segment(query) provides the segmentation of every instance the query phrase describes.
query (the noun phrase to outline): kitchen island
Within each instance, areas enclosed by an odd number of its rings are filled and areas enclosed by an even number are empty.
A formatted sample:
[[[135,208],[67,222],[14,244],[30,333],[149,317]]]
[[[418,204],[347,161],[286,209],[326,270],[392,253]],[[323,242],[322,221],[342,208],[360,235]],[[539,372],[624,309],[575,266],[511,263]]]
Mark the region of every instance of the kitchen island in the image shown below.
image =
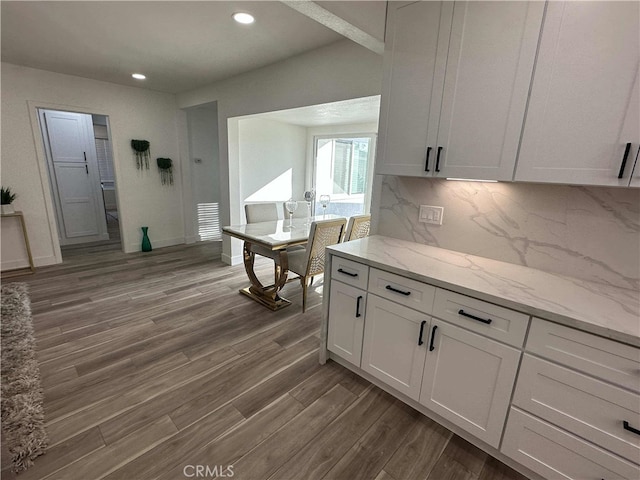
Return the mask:
[[[325,268],[324,305],[320,362],[332,358],[531,478],[555,478],[561,473],[569,478],[640,478],[640,302],[638,292],[589,282],[485,258],[380,236],[375,236],[330,247]]]

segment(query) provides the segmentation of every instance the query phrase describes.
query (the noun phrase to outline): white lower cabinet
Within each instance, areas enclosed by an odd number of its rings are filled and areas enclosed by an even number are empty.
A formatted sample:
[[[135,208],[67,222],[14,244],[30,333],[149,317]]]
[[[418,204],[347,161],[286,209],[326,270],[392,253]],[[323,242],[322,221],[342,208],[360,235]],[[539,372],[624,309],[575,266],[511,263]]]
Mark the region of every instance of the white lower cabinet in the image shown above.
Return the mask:
[[[518,386],[513,399],[513,405],[546,420],[595,444],[600,445],[629,460],[640,463],[640,435],[632,431],[640,428],[640,398],[638,394],[545,360],[540,359],[529,354],[525,354],[520,370]]]
[[[400,393],[416,402],[416,407],[472,435],[486,451],[487,445],[521,465],[525,469],[546,479],[605,480],[619,479],[640,480],[640,348],[538,318],[531,319],[527,314],[353,261],[337,258],[330,288],[328,319],[327,347],[334,357],[339,357],[375,378],[393,394]]]
[[[374,295],[369,294],[367,307],[361,368],[389,386],[415,400],[419,397],[425,358],[430,316]]]
[[[638,480],[640,473],[638,466],[612,454],[604,449],[587,442],[574,435],[512,407],[510,412],[501,450],[504,454],[547,479],[594,480],[611,480],[615,479]]]
[[[428,408],[492,446],[498,448],[506,416],[517,371],[521,351],[516,349],[434,318],[431,324],[430,338],[426,359],[421,393],[419,401]]]
[[[366,292],[358,288],[335,281],[331,281],[329,315],[331,320],[328,325],[327,344],[328,350],[338,355],[349,362],[359,367],[361,359],[364,325],[364,315],[366,307]]]

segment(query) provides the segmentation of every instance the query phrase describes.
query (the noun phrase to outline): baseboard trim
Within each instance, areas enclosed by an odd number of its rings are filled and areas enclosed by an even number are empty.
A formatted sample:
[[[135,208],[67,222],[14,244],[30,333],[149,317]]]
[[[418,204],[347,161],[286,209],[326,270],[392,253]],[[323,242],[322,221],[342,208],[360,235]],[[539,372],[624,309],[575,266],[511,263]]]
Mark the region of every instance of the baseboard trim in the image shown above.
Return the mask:
[[[0,264],[0,270],[3,272],[7,272],[12,270],[16,270],[25,268],[29,268],[29,263],[28,258],[24,258],[11,260],[3,260]],[[34,257],[34,267],[42,267],[57,264],[62,262],[57,261],[56,257],[52,255],[48,256]]]
[[[240,255],[233,256],[229,256],[228,254],[223,253],[222,252],[221,257],[222,262],[228,265],[233,266],[243,263],[243,257]]]
[[[179,238],[157,240],[151,239],[152,248],[155,249],[184,244],[186,243],[184,237],[177,237]],[[141,251],[141,242],[137,242],[128,244],[125,249],[125,253],[133,253]]]

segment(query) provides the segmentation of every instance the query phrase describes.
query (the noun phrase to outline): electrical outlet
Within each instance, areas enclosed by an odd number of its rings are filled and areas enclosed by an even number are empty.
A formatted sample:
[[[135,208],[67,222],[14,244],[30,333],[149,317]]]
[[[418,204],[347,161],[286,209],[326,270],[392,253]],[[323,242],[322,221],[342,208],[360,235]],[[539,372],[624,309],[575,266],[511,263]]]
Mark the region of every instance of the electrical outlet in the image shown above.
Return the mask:
[[[419,217],[418,221],[420,222],[437,225],[442,225],[443,215],[444,211],[444,207],[439,206],[435,206],[421,205],[420,208]]]

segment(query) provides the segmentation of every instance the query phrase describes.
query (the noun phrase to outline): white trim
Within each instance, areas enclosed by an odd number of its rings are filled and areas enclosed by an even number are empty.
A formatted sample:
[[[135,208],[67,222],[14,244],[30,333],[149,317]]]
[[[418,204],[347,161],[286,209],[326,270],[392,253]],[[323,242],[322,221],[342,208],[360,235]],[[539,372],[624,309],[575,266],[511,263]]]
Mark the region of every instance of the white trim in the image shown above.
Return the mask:
[[[40,186],[44,200],[51,244],[54,252],[55,263],[62,263],[62,258],[54,205],[51,192],[47,163],[47,158],[44,151],[44,141],[40,127],[38,109],[47,109],[89,114],[103,115],[111,118],[112,114],[108,111],[97,112],[94,108],[72,105],[54,103],[36,100],[27,100],[27,105],[31,126],[33,143],[36,151],[37,163],[40,179]],[[124,225],[123,218],[127,214],[120,209],[118,182],[119,176],[118,172],[119,168],[116,161],[116,150],[114,145],[111,122],[107,121],[107,125],[109,138],[111,139],[112,155],[116,188],[116,200],[118,207],[120,225]],[[121,230],[121,249],[126,253],[125,244],[127,232]]]
[[[243,263],[243,257],[239,255],[234,256],[230,256],[226,253],[222,253],[221,258],[222,262],[226,264],[227,265],[234,266]]]
[[[5,260],[0,263],[0,269],[3,273],[7,273],[11,270],[26,268],[29,268],[29,261],[27,257],[13,260]],[[48,256],[44,256],[38,257],[33,259],[34,263],[34,266],[39,267],[57,264],[58,262],[55,256],[52,255]]]
[[[150,238],[152,249],[162,248],[172,246],[186,244],[185,237],[178,237],[176,238],[160,240],[155,240],[152,238]],[[133,243],[128,244],[125,253],[133,253],[141,251],[141,243],[142,241],[140,237],[140,241]]]

